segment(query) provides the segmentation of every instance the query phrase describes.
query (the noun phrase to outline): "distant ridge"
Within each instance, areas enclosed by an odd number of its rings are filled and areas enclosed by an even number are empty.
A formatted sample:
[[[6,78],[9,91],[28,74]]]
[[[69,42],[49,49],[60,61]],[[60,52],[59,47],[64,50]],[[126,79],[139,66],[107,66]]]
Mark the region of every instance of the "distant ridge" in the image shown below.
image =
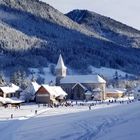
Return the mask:
[[[125,47],[127,47],[140,48],[140,31],[114,20],[108,17],[103,16],[94,12],[93,12],[86,10],[74,10],[70,12],[66,15],[74,21],[87,28],[88,30],[93,32],[109,40]]]

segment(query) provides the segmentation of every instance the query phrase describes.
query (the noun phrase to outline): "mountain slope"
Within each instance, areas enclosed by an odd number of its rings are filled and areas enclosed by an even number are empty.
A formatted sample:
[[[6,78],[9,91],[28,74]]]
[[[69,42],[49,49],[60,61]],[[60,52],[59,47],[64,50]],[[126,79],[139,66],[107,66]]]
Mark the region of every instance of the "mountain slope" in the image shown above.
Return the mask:
[[[121,23],[114,20],[110,18],[97,14],[97,13],[85,10],[75,10],[69,13],[66,15],[74,21],[87,28],[88,30],[93,32],[109,40],[125,47],[129,47],[140,48],[140,31],[137,30]]]
[[[114,41],[106,39],[99,34],[95,32],[90,31],[84,25],[80,25],[67,17],[52,7],[48,5],[37,0],[0,0],[0,25],[5,28],[0,28],[0,34],[1,32],[0,41],[0,48],[1,52],[0,57],[0,69],[8,69],[8,71],[14,68],[14,67],[18,69],[20,67],[24,68],[35,67],[47,67],[48,62],[55,63],[57,62],[58,56],[61,52],[64,58],[66,64],[71,67],[77,69],[82,69],[84,72],[87,71],[88,66],[91,65],[98,67],[102,66],[106,67],[117,68],[129,72],[133,73],[137,73],[140,68],[140,61],[139,56],[140,50],[138,49],[125,47],[121,45]]]
[[[43,42],[37,38],[28,36],[25,34],[19,31],[9,27],[8,25],[3,23],[4,22],[0,22],[0,40],[1,40],[0,44],[1,48],[8,50],[18,50],[16,51],[21,50],[19,51],[25,50],[29,50],[27,49],[32,47],[36,48],[38,43],[38,46],[40,46],[39,43]]]
[[[2,5],[0,6],[5,6],[10,8],[17,9],[24,12],[27,12],[36,16],[44,19],[55,24],[57,24],[61,26],[67,27],[68,29],[72,29],[83,33],[88,35],[92,35],[96,36],[96,34],[94,34],[91,32],[87,30],[83,27],[82,29],[76,22],[74,22],[70,19],[65,16],[60,12],[49,5],[42,2],[39,2],[39,0],[21,0],[23,1],[19,0],[1,0],[0,4]]]

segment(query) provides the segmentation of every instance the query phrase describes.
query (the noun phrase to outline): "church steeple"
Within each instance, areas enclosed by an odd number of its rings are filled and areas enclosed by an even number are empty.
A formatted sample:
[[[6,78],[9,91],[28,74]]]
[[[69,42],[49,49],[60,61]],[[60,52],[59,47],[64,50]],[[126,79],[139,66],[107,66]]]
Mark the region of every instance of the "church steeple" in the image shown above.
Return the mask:
[[[60,53],[59,57],[56,67],[56,69],[67,69],[65,65],[64,66],[64,62],[61,54]]]
[[[67,67],[65,65],[61,54],[60,53],[59,58],[55,69],[56,75],[56,79],[57,83],[59,83],[61,78],[65,77],[67,72]]]

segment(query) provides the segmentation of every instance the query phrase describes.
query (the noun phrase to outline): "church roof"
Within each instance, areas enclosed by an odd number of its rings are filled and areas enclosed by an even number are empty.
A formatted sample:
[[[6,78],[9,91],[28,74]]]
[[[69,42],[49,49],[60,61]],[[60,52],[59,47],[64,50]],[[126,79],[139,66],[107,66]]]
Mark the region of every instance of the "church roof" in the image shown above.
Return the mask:
[[[65,69],[67,68],[64,64],[64,62],[61,54],[60,53],[59,57],[56,67],[56,69],[63,69],[61,68]]]
[[[98,75],[70,75],[68,76],[67,76],[60,80],[62,81],[59,82],[64,83],[106,83],[106,81]]]
[[[87,88],[83,85],[81,83],[77,83],[71,88],[73,89],[78,85],[79,85],[85,90],[87,90]]]

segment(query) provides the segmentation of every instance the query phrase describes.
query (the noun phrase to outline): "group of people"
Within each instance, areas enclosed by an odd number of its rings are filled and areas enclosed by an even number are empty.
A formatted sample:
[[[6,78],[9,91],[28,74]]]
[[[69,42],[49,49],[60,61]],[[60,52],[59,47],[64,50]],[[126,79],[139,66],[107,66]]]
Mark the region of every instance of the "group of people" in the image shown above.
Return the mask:
[[[46,106],[51,107],[56,107],[63,106],[67,107],[70,106],[74,106],[74,101],[68,102],[70,101],[66,102],[68,101],[65,102],[60,104],[53,104],[52,106],[46,105],[48,104],[43,104],[43,107],[48,107]],[[77,101],[75,101],[75,105],[82,106],[87,106],[88,104],[88,109],[91,110],[92,110],[92,106],[97,106],[95,105],[105,103],[107,102],[98,102],[99,103],[95,102],[97,103],[90,103],[89,105],[87,101],[87,103],[83,102],[84,103],[80,102],[79,105]],[[120,101],[114,100],[109,100],[107,103],[107,105],[109,105],[111,103],[118,103],[122,104],[127,103],[128,104],[134,102],[135,100]],[[38,110],[37,109],[34,111],[35,115],[39,114],[38,113]],[[18,105],[14,107],[18,108],[16,109],[20,109],[20,105]],[[11,120],[14,116],[13,113],[12,115],[11,113]],[[38,108],[42,105],[38,104]]]

